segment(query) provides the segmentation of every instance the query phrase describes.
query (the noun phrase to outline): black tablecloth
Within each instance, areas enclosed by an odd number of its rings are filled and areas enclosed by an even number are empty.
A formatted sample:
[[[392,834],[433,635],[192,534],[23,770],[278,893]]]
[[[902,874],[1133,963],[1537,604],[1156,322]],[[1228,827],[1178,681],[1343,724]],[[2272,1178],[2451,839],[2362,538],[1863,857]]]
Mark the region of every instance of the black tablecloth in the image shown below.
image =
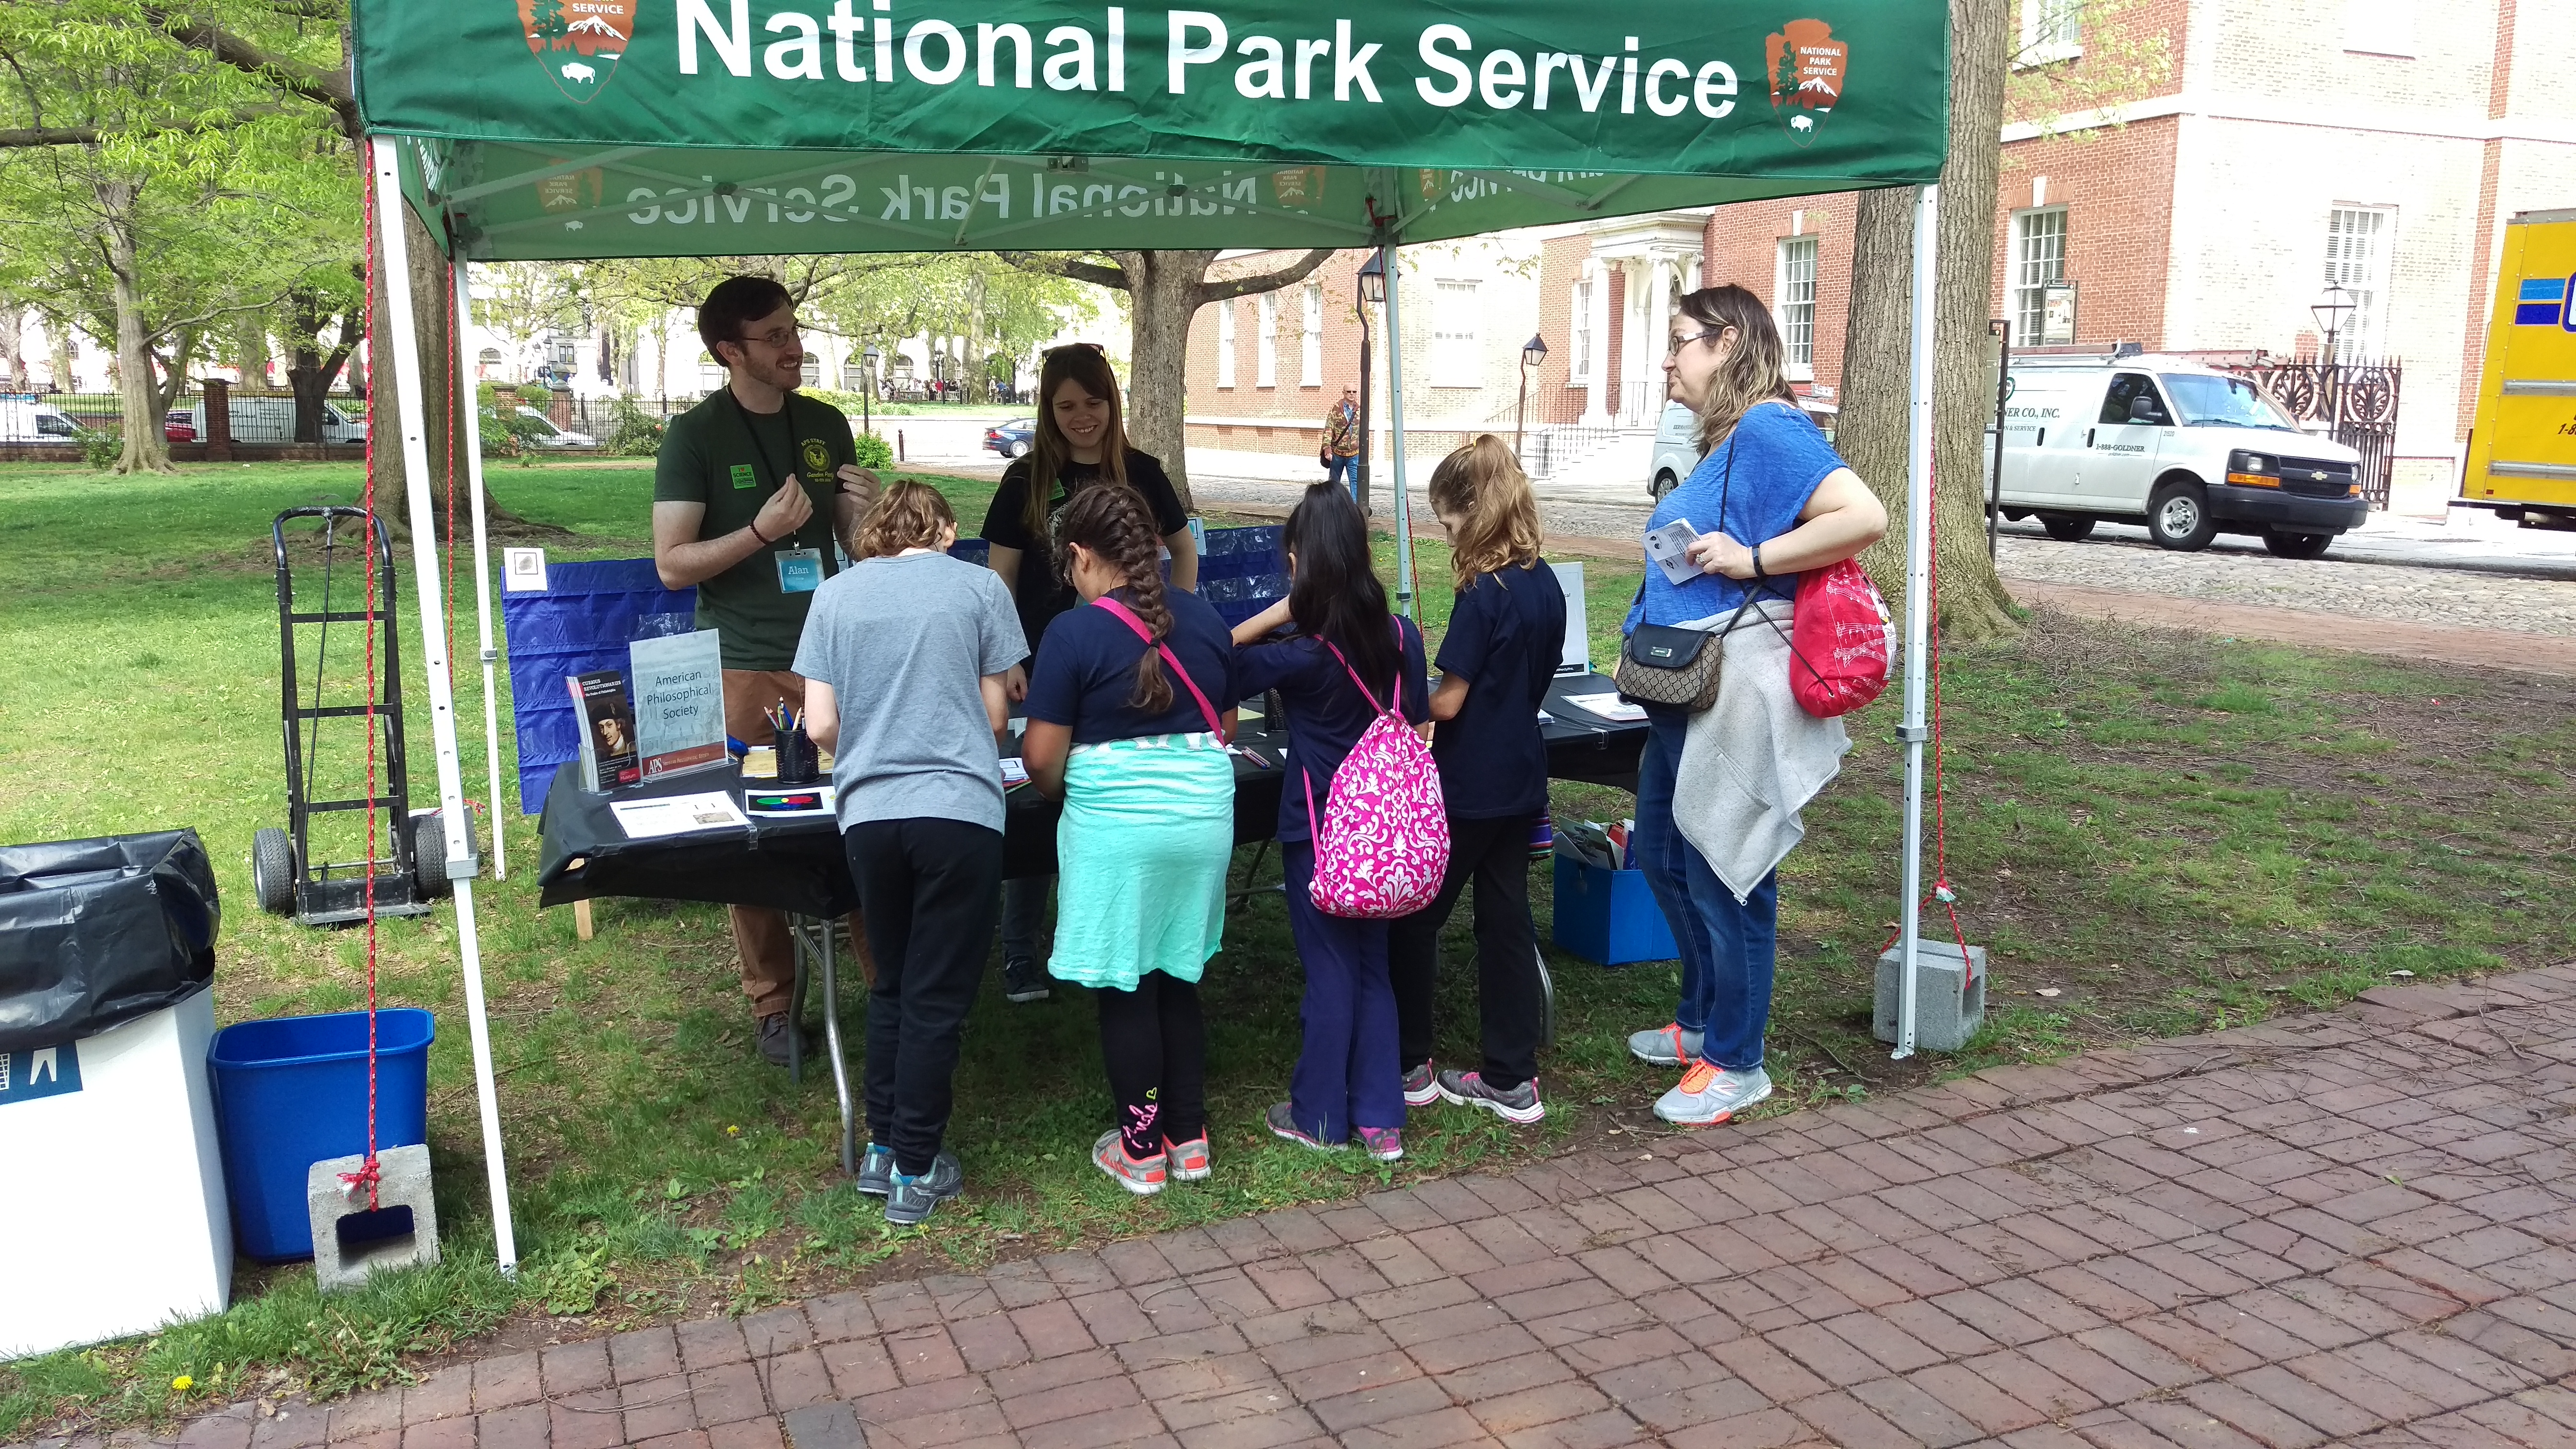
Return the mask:
[[[637,840],[628,838],[610,808],[612,802],[731,789],[738,796],[745,784],[732,770],[708,770],[602,795],[584,793],[559,774],[541,815],[540,900],[546,907],[605,896],[684,900],[767,907],[813,916],[843,915],[857,906],[837,825],[826,816],[753,820],[750,827]],[[1646,727],[1605,721],[1564,702],[1564,696],[1612,692],[1612,680],[1595,675],[1560,677],[1552,687],[1548,709],[1555,722],[1545,725],[1551,777],[1633,789]],[[1246,721],[1236,741],[1269,759],[1271,769],[1236,756],[1236,843],[1267,841],[1275,832],[1288,736],[1270,720]],[[1055,829],[1061,808],[1028,785],[1009,791],[1005,835],[1005,874],[1012,877],[1043,876],[1055,872]]]

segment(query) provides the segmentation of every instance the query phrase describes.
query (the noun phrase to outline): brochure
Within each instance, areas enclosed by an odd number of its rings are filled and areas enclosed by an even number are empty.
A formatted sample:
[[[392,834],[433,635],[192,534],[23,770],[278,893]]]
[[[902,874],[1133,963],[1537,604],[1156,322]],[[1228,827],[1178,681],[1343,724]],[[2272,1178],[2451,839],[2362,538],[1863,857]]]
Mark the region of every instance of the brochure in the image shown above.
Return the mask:
[[[703,630],[683,634],[635,640],[630,646],[641,779],[650,780],[728,764],[722,690],[722,667],[718,630]]]
[[[1622,700],[1615,691],[1591,694],[1564,696],[1566,703],[1604,719],[1626,723],[1643,722],[1647,717],[1642,706]]]
[[[565,678],[573,701],[579,744],[578,769],[583,790],[602,795],[641,779],[636,746],[636,718],[626,699],[623,674],[609,669]]]
[[[643,800],[611,802],[610,808],[629,839],[647,839],[721,828],[747,829],[750,822],[728,792],[708,792]]]

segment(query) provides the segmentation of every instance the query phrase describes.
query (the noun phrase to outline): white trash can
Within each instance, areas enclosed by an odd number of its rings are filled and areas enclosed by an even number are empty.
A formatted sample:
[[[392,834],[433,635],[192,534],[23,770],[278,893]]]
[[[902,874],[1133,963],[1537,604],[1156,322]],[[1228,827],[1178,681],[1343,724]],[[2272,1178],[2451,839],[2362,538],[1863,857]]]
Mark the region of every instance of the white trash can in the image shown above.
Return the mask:
[[[137,1334],[226,1309],[235,1255],[207,1063],[214,1026],[211,988],[77,1042],[0,1052],[0,1286],[0,1360]]]

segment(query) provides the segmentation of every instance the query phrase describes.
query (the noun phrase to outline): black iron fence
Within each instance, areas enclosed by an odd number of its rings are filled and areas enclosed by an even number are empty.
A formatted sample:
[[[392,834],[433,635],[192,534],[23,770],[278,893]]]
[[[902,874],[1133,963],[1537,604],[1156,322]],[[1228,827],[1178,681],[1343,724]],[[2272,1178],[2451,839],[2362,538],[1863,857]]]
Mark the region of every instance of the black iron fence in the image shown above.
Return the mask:
[[[2329,436],[2362,455],[2357,471],[2363,493],[2373,509],[2388,508],[2393,481],[2394,443],[2402,383],[2402,362],[2394,358],[2371,362],[2324,362],[2275,359],[2258,350],[2248,361],[2219,364],[2220,369],[2257,383],[2301,425],[2322,424]]]

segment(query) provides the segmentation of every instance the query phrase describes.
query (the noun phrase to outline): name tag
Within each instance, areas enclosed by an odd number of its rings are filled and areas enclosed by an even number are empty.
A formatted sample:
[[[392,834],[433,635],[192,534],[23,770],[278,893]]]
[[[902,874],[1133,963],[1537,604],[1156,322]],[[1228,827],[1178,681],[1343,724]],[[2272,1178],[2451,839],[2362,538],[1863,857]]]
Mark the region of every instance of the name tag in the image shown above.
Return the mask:
[[[750,489],[757,486],[757,478],[754,468],[748,464],[735,464],[730,467],[729,473],[732,486],[737,489]]]
[[[776,557],[781,591],[788,594],[812,592],[818,589],[823,579],[820,550],[812,547],[777,550]]]

